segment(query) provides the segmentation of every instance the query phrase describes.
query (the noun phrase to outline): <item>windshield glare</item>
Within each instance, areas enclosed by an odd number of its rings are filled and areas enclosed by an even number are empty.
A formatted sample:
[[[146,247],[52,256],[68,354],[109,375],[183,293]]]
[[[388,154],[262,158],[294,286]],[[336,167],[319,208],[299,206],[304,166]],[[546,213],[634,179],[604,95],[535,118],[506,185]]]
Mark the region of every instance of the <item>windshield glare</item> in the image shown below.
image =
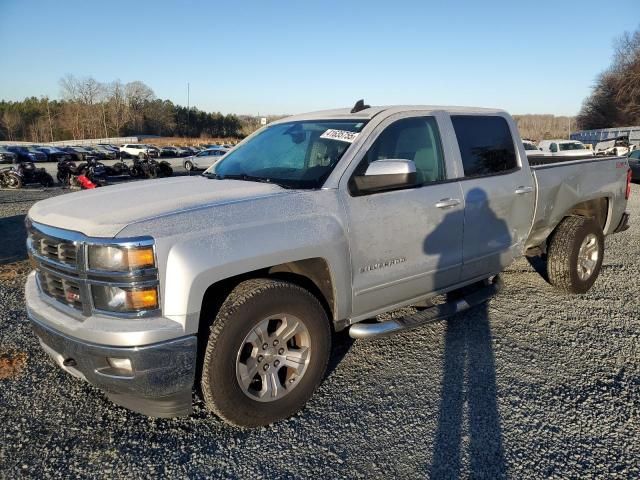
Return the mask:
[[[323,120],[319,121],[304,121],[280,123],[267,128],[245,143],[235,149],[207,170],[204,174],[215,174],[217,179],[236,178],[248,180],[272,182],[290,188],[320,188],[347,149],[366,123],[361,120]],[[339,131],[329,138],[328,130]]]
[[[580,150],[585,149],[584,145],[580,143],[572,142],[570,143],[560,143],[558,148],[562,151],[573,150]]]

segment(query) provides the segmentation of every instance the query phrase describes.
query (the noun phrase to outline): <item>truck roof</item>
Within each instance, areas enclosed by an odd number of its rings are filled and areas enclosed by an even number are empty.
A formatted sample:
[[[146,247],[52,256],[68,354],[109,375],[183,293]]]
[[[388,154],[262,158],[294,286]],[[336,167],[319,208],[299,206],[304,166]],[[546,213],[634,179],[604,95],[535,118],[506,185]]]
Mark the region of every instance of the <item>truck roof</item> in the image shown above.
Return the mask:
[[[343,108],[317,111],[299,114],[283,118],[274,123],[279,123],[285,121],[342,119],[359,119],[368,120],[381,113],[384,112],[388,115],[395,113],[417,110],[444,111],[461,114],[469,114],[482,113],[486,114],[507,113],[501,109],[489,108],[454,106],[420,105],[391,105],[389,106],[371,106],[355,113],[351,113],[351,108]]]

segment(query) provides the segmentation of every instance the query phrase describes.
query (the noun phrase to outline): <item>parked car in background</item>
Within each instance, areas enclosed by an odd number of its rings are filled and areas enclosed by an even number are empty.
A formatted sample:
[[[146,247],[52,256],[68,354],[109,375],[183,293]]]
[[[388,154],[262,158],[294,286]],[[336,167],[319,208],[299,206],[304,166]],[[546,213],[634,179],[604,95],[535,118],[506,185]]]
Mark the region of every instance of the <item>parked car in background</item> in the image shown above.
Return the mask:
[[[57,162],[67,160],[71,160],[71,156],[69,153],[62,150],[60,148],[48,146],[40,146],[36,148],[41,151],[47,155],[47,160],[50,162]]]
[[[81,162],[93,157],[94,156],[92,152],[82,147],[74,146],[68,146],[60,148],[64,151],[71,155],[73,161]]]
[[[16,153],[9,151],[6,147],[2,146],[0,146],[0,164],[12,164],[16,161],[18,157]]]
[[[188,157],[183,162],[183,166],[187,171],[198,170],[205,170],[211,166],[228,152],[228,149],[217,147],[219,148],[207,149],[196,154]]]
[[[529,140],[523,140],[524,150],[525,148],[525,153],[527,156],[538,155],[545,155],[543,156],[552,155],[548,152],[544,152],[536,146],[534,142]]]
[[[109,160],[116,159],[118,155],[114,152],[102,146],[98,145],[92,145],[84,147],[86,148],[94,153],[96,157],[100,160]]]
[[[632,150],[628,155],[628,160],[632,173],[632,180],[638,182],[636,181],[640,181],[640,150]]]
[[[155,157],[159,157],[159,152],[156,148],[152,148],[145,144],[125,144],[120,147],[121,156],[138,158]]]
[[[42,162],[47,161],[47,155],[34,147],[21,145],[17,146],[10,146],[6,149],[16,154],[18,158],[18,161],[25,162],[29,161],[34,162]]]
[[[625,136],[600,142],[596,144],[595,149],[595,155],[607,155],[624,156],[633,150],[635,146],[629,143],[628,137]]]
[[[109,144],[98,144],[98,146],[108,150],[116,154],[116,157],[120,155],[119,154],[120,150],[118,146],[113,145]]]
[[[554,140],[543,140],[538,144],[538,148],[544,152],[547,152],[555,156],[582,157],[593,156],[594,154],[591,150],[587,149],[583,143],[579,141],[573,140],[556,139]]]
[[[178,156],[176,148],[172,146],[162,146],[164,147],[160,147],[160,155],[163,157],[176,157]]]
[[[178,146],[173,147],[176,149],[177,156],[182,157],[191,155],[190,151],[185,148],[186,147]]]

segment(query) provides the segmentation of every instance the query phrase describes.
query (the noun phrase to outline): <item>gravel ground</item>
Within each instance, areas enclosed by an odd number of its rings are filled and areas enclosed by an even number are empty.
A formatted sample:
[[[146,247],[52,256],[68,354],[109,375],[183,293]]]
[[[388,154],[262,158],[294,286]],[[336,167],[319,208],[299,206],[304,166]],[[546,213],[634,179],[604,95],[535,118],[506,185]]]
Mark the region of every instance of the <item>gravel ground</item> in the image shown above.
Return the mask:
[[[22,292],[27,266],[21,244],[20,223],[31,203],[60,191],[0,192],[0,232],[5,256],[0,272],[0,477],[95,477],[144,478],[169,477],[423,478],[429,476],[440,478],[640,478],[640,270],[640,186],[634,184],[630,209],[634,215],[631,230],[606,239],[607,250],[600,278],[587,295],[567,296],[557,293],[522,259],[504,272],[505,289],[485,305],[442,322],[384,340],[351,342],[345,335],[336,336],[331,372],[302,413],[271,427],[254,430],[233,429],[207,413],[198,398],[194,415],[185,419],[153,420],[112,405],[99,391],[57,369],[41,350],[28,325]]]

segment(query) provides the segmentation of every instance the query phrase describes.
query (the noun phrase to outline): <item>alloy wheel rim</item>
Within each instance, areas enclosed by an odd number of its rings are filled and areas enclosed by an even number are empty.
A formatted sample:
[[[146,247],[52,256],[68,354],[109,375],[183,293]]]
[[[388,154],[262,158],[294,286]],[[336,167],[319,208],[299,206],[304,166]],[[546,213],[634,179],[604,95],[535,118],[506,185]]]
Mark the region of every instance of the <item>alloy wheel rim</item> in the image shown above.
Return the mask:
[[[593,274],[599,258],[599,247],[597,238],[595,234],[588,234],[583,241],[580,247],[578,255],[577,270],[580,280],[584,281],[590,278]]]
[[[310,335],[308,329],[300,319],[290,314],[279,314],[270,316],[262,320],[247,334],[238,351],[236,361],[236,375],[239,386],[245,395],[254,400],[261,402],[270,402],[278,400],[290,393],[299,383],[307,371],[311,356]]]

